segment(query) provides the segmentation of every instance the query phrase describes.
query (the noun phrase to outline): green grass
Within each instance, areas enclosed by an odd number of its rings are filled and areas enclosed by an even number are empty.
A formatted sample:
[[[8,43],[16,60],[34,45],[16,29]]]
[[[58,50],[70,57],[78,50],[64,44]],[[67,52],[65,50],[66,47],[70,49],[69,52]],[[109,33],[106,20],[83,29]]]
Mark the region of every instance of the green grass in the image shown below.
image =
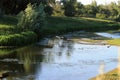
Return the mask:
[[[120,46],[120,39],[110,39],[112,40],[107,40],[107,43],[111,45],[116,45]]]
[[[1,24],[0,25],[0,29],[5,29],[14,28],[14,26],[13,25]]]
[[[1,35],[0,38],[0,46],[22,46],[28,44],[30,44],[36,41],[37,41],[37,36],[34,32],[30,31],[26,31],[28,32],[23,32],[19,34],[5,35]]]
[[[68,32],[81,30],[90,31],[100,31],[113,30],[118,29],[120,28],[120,24],[114,21],[108,20],[99,19],[93,18],[89,18],[81,17],[83,18],[79,17],[71,17],[73,18],[69,17],[47,17],[47,25],[44,29],[44,32],[47,32],[44,34],[56,34],[54,33],[60,34]]]
[[[33,31],[29,31],[23,32],[17,30],[16,27],[16,26],[18,22],[17,18],[14,16],[5,16],[1,18],[0,19],[0,46],[4,46],[2,47],[7,46],[20,46],[30,44],[34,42],[36,42],[37,38],[37,36]]]
[[[14,52],[14,50],[2,49],[4,50],[0,49],[0,57],[2,57],[9,54]]]
[[[5,16],[1,18],[0,19],[0,35],[5,35],[12,34],[16,33],[16,32],[15,28],[18,21],[17,18],[16,18],[13,16]]]
[[[120,23],[115,22],[115,21],[100,19],[93,18],[77,17],[47,17],[46,20],[46,25],[47,26],[43,27],[42,34],[40,34],[44,36],[46,35],[57,34],[61,34],[69,32],[82,30],[87,31],[100,31],[115,30],[120,29]],[[31,36],[32,34],[29,34],[28,32],[28,36],[25,36],[21,33],[16,31],[16,25],[18,22],[17,18],[13,16],[6,16],[0,19],[0,41],[1,39],[0,45],[5,46],[3,45],[7,46],[16,45],[21,45],[21,43],[25,43],[24,44],[31,39],[32,41],[32,36]],[[25,38],[28,37],[28,39]],[[36,34],[33,34],[33,36],[34,35]]]
[[[0,24],[11,25],[16,25],[18,21],[16,17],[17,16],[5,16],[1,18],[0,19]]]

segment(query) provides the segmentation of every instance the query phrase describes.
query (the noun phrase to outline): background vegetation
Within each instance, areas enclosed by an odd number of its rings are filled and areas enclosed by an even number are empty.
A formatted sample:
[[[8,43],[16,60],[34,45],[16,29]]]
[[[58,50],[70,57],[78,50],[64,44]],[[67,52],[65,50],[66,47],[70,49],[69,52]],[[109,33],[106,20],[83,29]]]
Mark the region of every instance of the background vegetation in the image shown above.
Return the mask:
[[[77,2],[77,0],[58,0],[60,1],[52,0],[0,0],[0,45],[3,46],[16,46],[25,45],[33,42],[40,38],[42,36],[48,35],[51,34],[61,34],[78,30],[91,31],[99,31],[112,30],[119,29],[120,27],[119,20],[120,22],[120,1],[116,2],[118,3],[112,2],[109,4],[102,5],[98,5],[96,1],[94,0],[93,0],[91,4],[87,5],[82,4],[81,2]],[[31,39],[34,38],[35,40]]]
[[[94,0],[93,0],[91,4],[85,5],[80,2],[77,2],[77,0],[1,0],[0,3],[0,14],[15,14],[13,15],[17,14],[22,11],[25,10],[25,9],[29,3],[39,5],[41,2],[44,6],[44,10],[47,15],[60,16],[64,16],[62,15],[69,16],[77,16],[92,17],[103,18],[107,19],[111,19],[119,21],[120,15],[120,9],[119,11],[120,5],[120,1],[118,0],[116,4],[116,2],[112,2],[108,4],[102,5],[104,4],[98,5],[97,2]]]

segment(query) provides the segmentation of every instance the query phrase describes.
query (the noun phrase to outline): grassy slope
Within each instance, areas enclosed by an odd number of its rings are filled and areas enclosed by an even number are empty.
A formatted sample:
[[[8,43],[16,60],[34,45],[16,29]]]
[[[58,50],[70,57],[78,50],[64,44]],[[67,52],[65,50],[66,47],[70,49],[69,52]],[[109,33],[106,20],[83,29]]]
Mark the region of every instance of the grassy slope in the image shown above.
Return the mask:
[[[116,29],[120,28],[117,26],[120,26],[120,24],[117,24],[119,23],[113,21],[100,19],[92,18],[86,18],[82,17],[84,18],[72,17],[73,18],[69,17],[47,17],[46,20],[47,20],[46,22],[47,24],[45,28],[44,26],[44,32],[46,32],[46,34],[55,33],[64,33],[70,31],[82,30],[93,31],[101,31],[111,29]],[[10,17],[6,16],[5,18],[0,19],[0,33],[2,32],[3,34],[2,30],[9,31],[14,28],[17,22],[17,19],[14,17]]]
[[[14,32],[14,30],[13,32],[14,28],[16,25],[18,21],[15,17],[9,16],[5,16],[2,18],[0,18],[0,35],[7,35],[12,33],[13,35]]]
[[[112,40],[107,40],[107,43],[111,45],[115,45],[120,46],[120,39],[110,39]]]
[[[47,27],[44,28],[44,34],[53,34],[55,33],[60,34],[65,33],[69,31],[83,30],[90,31],[99,31],[114,30],[119,30],[120,28],[120,23],[110,20],[99,19],[93,18],[89,18],[81,17],[83,18],[74,17],[70,18],[72,17],[67,18],[69,17],[48,17],[47,20]],[[114,39],[110,40],[107,40],[108,44],[115,45],[120,45],[120,39]]]
[[[0,18],[0,46],[3,46],[3,47],[1,47],[0,48],[5,48],[4,47],[5,46],[18,46],[30,44],[34,42],[36,42],[37,38],[37,35],[33,32],[32,31],[20,32],[21,31],[17,32],[17,31],[15,27],[16,27],[16,25],[18,22],[17,18],[12,16],[5,16],[2,18]]]
[[[60,34],[73,31],[79,30],[94,31],[103,31],[111,29],[112,30],[120,28],[120,24],[116,22],[110,20],[106,20],[93,18],[89,18],[81,17],[83,18],[77,17],[71,17],[73,18],[69,17],[48,17],[47,16],[46,21],[47,19],[46,24],[47,22],[46,27],[43,28],[43,34],[47,35],[50,34]],[[13,30],[17,22],[18,22],[16,18],[15,17],[5,16],[4,18],[0,18],[0,35],[4,35],[13,34],[15,33]],[[109,40],[108,43],[116,44],[120,44],[120,39],[117,39],[113,40]]]
[[[52,33],[64,33],[70,31],[82,30],[91,31],[103,31],[111,29],[116,29],[120,28],[120,24],[119,24],[116,22],[108,20],[97,19],[93,18],[82,18],[72,17],[74,18],[68,17],[70,18],[64,17],[48,17],[47,20],[47,27],[44,28],[44,32],[49,33],[47,34]]]
[[[15,26],[17,22],[17,19],[14,17],[10,16],[6,16],[2,18],[0,18],[0,29],[5,28],[7,28]]]

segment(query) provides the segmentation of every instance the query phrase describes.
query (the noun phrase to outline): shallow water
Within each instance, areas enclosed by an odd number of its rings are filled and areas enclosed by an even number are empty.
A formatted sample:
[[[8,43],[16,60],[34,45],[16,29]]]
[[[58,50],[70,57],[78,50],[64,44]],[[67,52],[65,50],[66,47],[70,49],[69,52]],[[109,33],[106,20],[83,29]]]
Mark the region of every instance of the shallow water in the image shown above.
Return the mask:
[[[101,32],[99,33],[95,33],[98,35],[109,38],[120,38],[120,33],[114,33],[110,34],[110,33]]]
[[[0,56],[0,70],[5,71],[9,71],[10,73],[9,77],[8,77],[3,80],[88,80],[93,77],[94,77],[99,74],[101,62],[103,66],[104,63],[104,71],[102,72],[107,72],[117,67],[118,63],[118,47],[116,46],[112,46],[108,47],[108,45],[88,45],[76,43],[69,41],[65,41],[60,39],[56,39],[52,42],[54,42],[54,44],[52,48],[43,47],[35,45],[22,48],[13,51],[12,50],[10,54],[7,54]],[[10,52],[9,50],[8,53]]]

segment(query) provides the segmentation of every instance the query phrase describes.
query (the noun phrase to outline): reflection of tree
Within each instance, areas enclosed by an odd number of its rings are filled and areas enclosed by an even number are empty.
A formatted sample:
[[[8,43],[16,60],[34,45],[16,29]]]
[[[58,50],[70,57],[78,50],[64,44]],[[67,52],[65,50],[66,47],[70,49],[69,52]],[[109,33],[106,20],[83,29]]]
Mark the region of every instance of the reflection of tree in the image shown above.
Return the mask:
[[[37,55],[37,54],[39,50],[36,49],[36,48],[29,46],[31,47],[25,47],[18,50],[18,56],[20,60],[20,63],[23,64],[24,69],[26,73],[32,73],[36,70],[32,70],[36,68],[32,68],[34,67],[34,62],[36,62],[40,60],[41,62],[42,59],[41,58],[43,57],[37,58],[36,59]]]
[[[99,74],[96,78],[96,80],[105,80],[103,79],[104,77],[104,67],[105,65],[103,61],[100,63]]]
[[[117,73],[118,73],[119,77],[118,78],[120,78],[120,47],[118,47],[118,72]],[[119,79],[120,80],[120,79]]]
[[[1,56],[0,59],[1,59],[0,64],[0,71],[8,71],[10,72],[10,76],[6,79],[9,80],[16,80],[16,78],[22,78],[20,77],[27,74],[28,75],[30,74],[31,75],[35,73],[38,66],[40,72],[41,68],[41,65],[37,64],[38,63],[42,62],[44,56],[41,54],[41,49],[43,49],[35,46],[31,47],[33,46],[28,46],[26,47],[20,48],[13,51],[11,52],[10,50],[10,54],[6,54]],[[31,78],[29,75],[30,79],[28,80],[34,80],[32,76]]]
[[[32,66],[32,64],[31,66],[33,59],[34,61],[34,57],[30,49],[28,48],[23,48],[18,50],[18,54],[20,61],[21,65],[22,63],[25,70],[25,72],[29,73],[30,71],[31,73]]]
[[[73,52],[73,43],[71,42],[70,41],[67,45],[67,51],[66,56],[69,58]]]
[[[52,54],[50,51],[45,53],[46,54],[43,60],[45,63],[50,63],[54,62],[54,57],[53,52]]]

